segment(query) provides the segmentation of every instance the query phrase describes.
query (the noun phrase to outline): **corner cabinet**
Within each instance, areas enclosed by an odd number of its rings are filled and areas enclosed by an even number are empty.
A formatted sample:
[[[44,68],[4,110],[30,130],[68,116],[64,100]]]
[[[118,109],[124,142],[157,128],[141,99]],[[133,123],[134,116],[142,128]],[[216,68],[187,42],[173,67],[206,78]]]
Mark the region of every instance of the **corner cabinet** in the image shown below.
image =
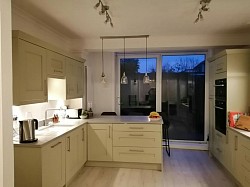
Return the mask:
[[[34,103],[45,102],[47,101],[47,89],[46,66],[46,49],[43,48],[23,40],[18,38],[13,38],[13,104],[16,105],[30,104]]]
[[[112,124],[89,124],[88,127],[88,160],[91,161],[112,161]]]

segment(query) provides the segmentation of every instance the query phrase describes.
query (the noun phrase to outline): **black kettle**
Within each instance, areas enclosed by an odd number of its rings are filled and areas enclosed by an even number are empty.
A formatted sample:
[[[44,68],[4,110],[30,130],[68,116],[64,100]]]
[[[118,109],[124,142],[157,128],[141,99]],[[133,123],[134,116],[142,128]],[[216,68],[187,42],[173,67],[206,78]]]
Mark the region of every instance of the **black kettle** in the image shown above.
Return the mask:
[[[26,119],[28,120],[19,121],[19,137],[20,143],[28,143],[35,142],[39,139],[35,138],[35,129],[38,129],[38,120],[36,119]]]

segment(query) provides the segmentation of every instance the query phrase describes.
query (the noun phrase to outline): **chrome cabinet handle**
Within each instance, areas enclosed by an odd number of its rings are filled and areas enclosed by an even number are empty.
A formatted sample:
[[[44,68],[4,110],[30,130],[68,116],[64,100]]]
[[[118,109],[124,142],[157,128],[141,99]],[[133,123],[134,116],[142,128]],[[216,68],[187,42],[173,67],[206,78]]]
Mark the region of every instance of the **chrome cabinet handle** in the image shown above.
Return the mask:
[[[62,71],[54,69],[54,73],[62,73]]]
[[[142,134],[129,134],[129,136],[145,136]]]
[[[214,108],[222,110],[224,110],[224,108],[216,106]]]
[[[62,143],[63,142],[59,142],[55,144],[50,147],[53,148]]]
[[[130,152],[144,152],[144,150],[134,149],[129,149]]]
[[[44,93],[46,97],[47,95],[47,80],[45,78],[44,83]]]
[[[131,129],[144,129],[144,127],[128,127]]]
[[[235,136],[235,151],[239,150],[238,149],[238,136]]]
[[[85,137],[85,131],[83,127],[82,129],[82,141],[84,141]]]
[[[67,137],[68,141],[68,147],[67,151],[70,152],[70,137],[71,136]]]
[[[110,137],[110,131],[111,127],[109,125],[109,139]]]

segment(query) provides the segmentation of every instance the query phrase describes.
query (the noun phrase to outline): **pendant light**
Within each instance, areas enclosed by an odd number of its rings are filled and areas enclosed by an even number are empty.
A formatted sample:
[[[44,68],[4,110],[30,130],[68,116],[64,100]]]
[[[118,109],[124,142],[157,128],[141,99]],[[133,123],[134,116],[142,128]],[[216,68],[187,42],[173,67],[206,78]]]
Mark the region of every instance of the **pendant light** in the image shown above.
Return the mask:
[[[106,77],[104,71],[104,63],[103,50],[103,37],[102,40],[102,70],[101,79],[101,83],[105,84],[106,82]]]
[[[146,39],[146,70],[145,74],[143,78],[143,83],[146,84],[150,83],[151,81],[147,73],[147,36],[145,37]]]
[[[128,84],[128,79],[125,73],[125,36],[124,38],[124,56],[123,60],[124,66],[124,70],[123,74],[121,78],[121,84]]]

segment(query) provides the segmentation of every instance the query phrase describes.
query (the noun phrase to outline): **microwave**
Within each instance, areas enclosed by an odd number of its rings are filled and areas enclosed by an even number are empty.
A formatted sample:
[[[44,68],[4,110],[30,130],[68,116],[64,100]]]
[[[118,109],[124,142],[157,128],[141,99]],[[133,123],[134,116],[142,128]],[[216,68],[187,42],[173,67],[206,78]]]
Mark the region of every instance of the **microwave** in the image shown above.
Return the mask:
[[[66,118],[73,119],[80,119],[80,116],[82,112],[82,109],[67,109],[66,112]]]

